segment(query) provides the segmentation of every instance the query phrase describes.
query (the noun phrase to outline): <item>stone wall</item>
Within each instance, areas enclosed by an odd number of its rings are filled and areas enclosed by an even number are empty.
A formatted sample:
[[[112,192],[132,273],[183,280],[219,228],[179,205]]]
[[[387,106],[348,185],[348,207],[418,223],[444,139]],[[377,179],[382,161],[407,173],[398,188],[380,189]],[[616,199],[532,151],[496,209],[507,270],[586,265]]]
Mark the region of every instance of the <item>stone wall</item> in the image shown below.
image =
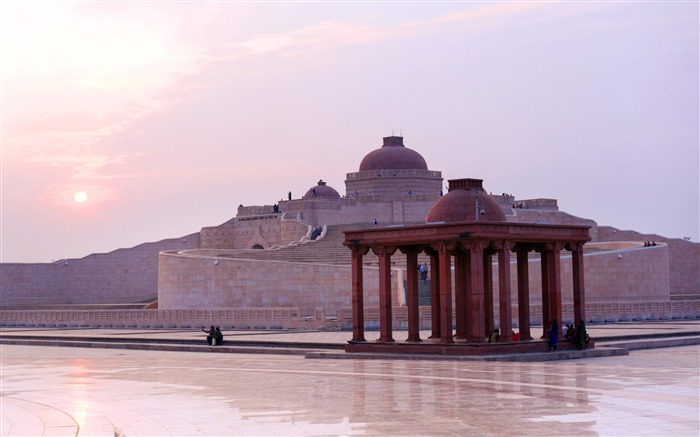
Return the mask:
[[[335,313],[341,307],[349,306],[351,302],[351,266],[328,265],[313,263],[301,263],[204,257],[168,252],[159,254],[158,283],[158,295],[159,309],[282,307],[298,307],[302,316],[311,315],[319,306],[327,313]],[[368,267],[363,270],[368,305],[378,305],[378,268]],[[395,272],[392,276],[393,288],[398,290]]]
[[[159,257],[159,308],[164,309],[276,307],[294,306],[299,308],[303,316],[321,308],[329,315],[341,308],[350,306],[351,292],[350,266],[256,260],[233,259],[222,257],[202,256],[190,253],[161,253]],[[584,256],[586,302],[592,304],[615,302],[634,303],[666,302],[670,300],[668,267],[668,248],[664,245],[648,248],[626,245],[619,249],[589,253]],[[378,308],[378,270],[373,265],[377,258],[370,253],[363,258],[364,267],[365,306]],[[573,301],[572,256],[563,250],[560,257],[562,302],[569,303]],[[541,277],[539,256],[532,256],[529,263],[531,305],[541,304]],[[400,266],[392,269],[393,302],[398,305],[405,301],[403,283],[406,273]],[[511,258],[511,298],[514,306],[517,302],[517,277],[515,260]],[[494,303],[498,302],[498,265],[494,262]],[[402,255],[398,252],[392,258],[392,262],[405,265],[400,262]]]
[[[378,196],[377,201],[389,201],[398,200],[410,192],[414,195],[429,195],[438,198],[442,188],[442,177],[440,171],[409,169],[395,170],[378,170],[347,173],[345,183],[347,197],[355,197],[369,195]]]
[[[565,225],[582,226],[590,226],[589,233],[592,242],[602,241],[606,241],[599,236],[597,223],[593,220],[581,218],[564,212],[558,211],[527,209],[513,209],[514,215],[506,215],[506,220],[510,222],[540,224]]]
[[[339,329],[350,330],[352,326],[352,309],[348,307],[341,308],[334,314],[329,314],[318,308],[309,316],[302,316],[297,307],[276,308],[206,309],[176,310],[30,310],[12,311],[0,310],[0,326],[25,327],[92,327],[96,328],[197,329],[202,326],[218,325],[225,329]],[[700,301],[670,301],[633,303],[609,302],[586,304],[587,321],[596,323],[626,321],[684,319],[700,319]],[[408,323],[407,306],[392,307],[393,329],[407,329]],[[364,307],[365,327],[371,329],[380,327],[378,306]],[[532,333],[538,333],[536,326],[542,324],[542,305],[530,305],[530,320],[534,327]],[[431,306],[421,306],[419,312],[421,329],[431,329]],[[565,302],[562,309],[563,323],[573,322],[573,305]],[[517,306],[513,306],[513,325],[518,325]],[[499,317],[497,306],[495,312],[496,327]]]
[[[691,296],[697,299],[700,294],[700,244],[680,239],[673,239],[654,234],[643,234],[635,231],[621,230],[608,226],[600,226],[598,232],[600,241],[630,241],[641,242],[652,241],[668,245],[669,253],[670,293],[675,296]]]
[[[282,210],[288,214],[294,211],[301,216],[305,222],[316,226],[346,224],[359,224],[363,223],[372,224],[375,217],[380,224],[425,223],[425,218],[439,196],[412,196],[406,195],[405,201],[381,201],[365,202],[361,200],[344,198],[333,200],[315,200],[293,201],[288,204],[282,204]]]
[[[266,249],[273,246],[284,245],[297,240],[307,234],[308,225],[297,220],[284,219],[282,214],[277,214],[254,215],[236,218],[218,226],[201,228],[201,248],[250,249],[257,245],[261,248]]]
[[[199,233],[194,233],[183,237],[142,244],[129,249],[120,249],[104,254],[93,254],[83,258],[62,260],[54,263],[4,263],[0,264],[0,292],[2,308],[29,306],[34,307],[49,304],[98,304],[143,302],[155,300],[157,293],[157,267],[158,253],[164,250],[183,249],[199,247]]]

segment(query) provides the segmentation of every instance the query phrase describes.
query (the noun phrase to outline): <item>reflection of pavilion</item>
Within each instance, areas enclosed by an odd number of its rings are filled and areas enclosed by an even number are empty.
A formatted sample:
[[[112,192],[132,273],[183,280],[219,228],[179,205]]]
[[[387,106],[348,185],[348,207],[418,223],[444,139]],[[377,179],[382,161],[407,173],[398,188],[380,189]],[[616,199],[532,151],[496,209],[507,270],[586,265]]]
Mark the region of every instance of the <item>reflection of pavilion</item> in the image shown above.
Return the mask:
[[[433,206],[424,225],[346,231],[344,244],[352,250],[352,291],[353,337],[346,349],[351,352],[363,351],[459,354],[468,353],[480,354],[538,350],[545,346],[540,342],[530,342],[528,252],[533,251],[540,253],[542,267],[541,271],[543,316],[545,328],[553,320],[562,321],[560,254],[562,249],[572,251],[574,316],[576,321],[585,318],[583,244],[590,239],[587,226],[577,226],[507,223],[500,207],[482,188],[480,179],[450,180],[449,192]],[[379,274],[380,338],[374,343],[366,342],[364,334],[363,258],[370,250],[379,258]],[[407,274],[408,340],[397,344],[392,336],[391,258],[398,250],[406,256]],[[418,255],[423,251],[430,257],[432,276],[432,342],[423,342],[419,335],[418,276]],[[517,253],[519,343],[512,342],[512,323],[510,277],[510,251]],[[492,257],[495,253],[498,260],[498,280],[500,343],[485,349],[485,338],[494,330]],[[452,258],[454,258],[454,297],[455,319],[453,324]]]

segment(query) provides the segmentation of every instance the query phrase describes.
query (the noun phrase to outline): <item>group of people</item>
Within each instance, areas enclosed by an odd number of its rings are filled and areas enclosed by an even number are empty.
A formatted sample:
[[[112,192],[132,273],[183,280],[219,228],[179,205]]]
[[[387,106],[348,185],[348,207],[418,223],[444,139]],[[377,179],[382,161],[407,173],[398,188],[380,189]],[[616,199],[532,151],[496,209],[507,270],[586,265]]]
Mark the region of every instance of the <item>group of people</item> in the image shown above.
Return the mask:
[[[585,322],[581,318],[577,327],[572,324],[568,324],[562,327],[562,334],[567,342],[574,344],[577,350],[581,350],[588,347],[590,338],[586,331]],[[549,351],[556,351],[559,334],[559,326],[555,318],[551,323],[546,335],[548,341]]]
[[[428,283],[427,282],[429,269],[428,268],[427,263],[423,263],[425,264],[419,266],[419,269],[420,279],[423,280],[424,284]]]
[[[206,338],[209,345],[221,345],[224,338],[219,326],[214,326],[212,325],[209,330],[202,328],[202,332],[208,333]]]
[[[646,240],[643,247],[654,247],[658,245],[654,241],[648,242]]]
[[[312,227],[311,240],[315,240],[320,236],[321,236],[323,228],[322,226],[318,227],[314,227],[316,226]]]

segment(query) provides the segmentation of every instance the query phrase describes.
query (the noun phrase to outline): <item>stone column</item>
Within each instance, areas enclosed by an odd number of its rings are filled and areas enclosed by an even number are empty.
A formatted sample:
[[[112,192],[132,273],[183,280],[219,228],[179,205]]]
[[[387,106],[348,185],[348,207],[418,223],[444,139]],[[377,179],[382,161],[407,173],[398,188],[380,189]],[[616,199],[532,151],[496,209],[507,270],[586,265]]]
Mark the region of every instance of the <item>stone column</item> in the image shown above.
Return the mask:
[[[363,287],[363,270],[362,261],[363,255],[368,254],[368,248],[365,247],[351,246],[352,260],[352,316],[353,336],[352,341],[366,341],[364,337],[364,310]]]
[[[431,292],[431,334],[429,338],[440,338],[441,334],[440,327],[441,327],[440,302],[440,260],[437,252],[431,249],[427,249],[426,252],[430,257],[430,270]]]
[[[549,291],[550,286],[548,268],[549,268],[549,264],[548,260],[550,252],[545,249],[541,249],[540,254],[541,279],[542,297],[542,314],[543,332],[542,336],[544,337],[549,327],[550,322]]]
[[[487,246],[483,253],[483,266],[484,288],[484,319],[486,335],[489,337],[494,330],[494,314],[493,289],[492,248]]]
[[[467,257],[465,253],[461,252],[457,252],[454,257],[455,261],[455,297],[456,333],[455,338],[460,339],[467,339],[467,329],[466,325],[467,315],[466,294],[467,286]]]
[[[467,341],[472,342],[484,342],[486,338],[484,319],[484,296],[483,251],[486,246],[483,242],[468,242],[469,258],[469,286],[467,292],[467,303],[468,309],[467,324],[468,336]]]
[[[583,247],[584,243],[574,243],[571,245],[572,257],[573,289],[574,315],[574,324],[576,327],[580,320],[586,320],[585,305],[584,269]]]
[[[561,243],[556,243],[552,245],[552,249],[548,258],[549,265],[548,269],[549,279],[549,294],[550,320],[556,319],[557,321],[560,333],[561,333],[562,315],[561,281],[560,253],[563,246]]]
[[[454,343],[452,324],[452,297],[451,274],[451,257],[450,252],[452,248],[446,243],[440,243],[432,248],[437,249],[440,266],[440,288],[439,292],[440,300],[440,343]]]
[[[532,339],[530,329],[529,273],[528,250],[519,247],[516,252],[517,256],[518,295],[518,308],[520,341],[527,341]]]
[[[406,254],[407,276],[407,293],[408,333],[407,341],[412,342],[417,342],[421,341],[419,331],[419,312],[418,273],[418,256],[419,250],[413,247],[401,248],[402,253]]]
[[[507,241],[503,241],[497,246],[498,254],[499,284],[499,310],[500,340],[507,342],[512,341],[512,314],[511,297],[510,264],[510,255],[511,243]]]
[[[393,320],[392,316],[391,275],[391,256],[397,249],[389,246],[372,247],[372,250],[379,258],[379,296],[380,306],[379,310],[380,322],[380,336],[377,342],[384,343],[394,342],[392,334],[392,324]]]

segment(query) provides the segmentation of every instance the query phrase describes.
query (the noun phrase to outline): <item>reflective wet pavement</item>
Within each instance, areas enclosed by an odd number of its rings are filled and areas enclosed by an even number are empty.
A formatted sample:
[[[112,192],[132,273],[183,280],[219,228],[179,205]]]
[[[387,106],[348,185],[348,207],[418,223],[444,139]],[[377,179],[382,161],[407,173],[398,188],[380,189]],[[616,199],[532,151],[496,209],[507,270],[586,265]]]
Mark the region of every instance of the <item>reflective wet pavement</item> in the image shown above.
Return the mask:
[[[700,345],[631,352],[628,356],[536,363],[500,363],[449,361],[345,360],[310,360],[294,355],[209,354],[203,353],[2,345],[2,436],[319,436],[368,435],[372,436],[499,435],[699,435],[700,423]]]

